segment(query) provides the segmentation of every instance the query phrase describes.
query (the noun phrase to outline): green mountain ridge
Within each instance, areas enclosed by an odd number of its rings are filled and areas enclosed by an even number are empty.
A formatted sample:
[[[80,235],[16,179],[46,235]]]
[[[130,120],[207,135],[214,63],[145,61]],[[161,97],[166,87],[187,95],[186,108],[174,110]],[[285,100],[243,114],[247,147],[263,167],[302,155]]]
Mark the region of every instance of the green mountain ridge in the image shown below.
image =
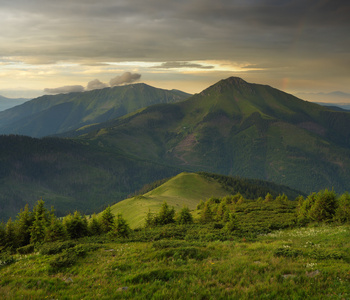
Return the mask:
[[[9,109],[18,105],[20,105],[29,100],[30,99],[20,98],[8,98],[0,95],[0,112],[5,110]]]
[[[181,91],[158,89],[142,83],[128,85],[77,93],[73,93],[54,95],[46,95],[32,100],[12,109],[0,113],[0,134],[18,134],[39,137],[61,133],[91,124],[103,122],[113,119],[147,106],[159,103],[169,103],[179,101],[188,98],[190,95]]]
[[[350,145],[350,113],[333,111],[319,105],[305,101],[268,86],[248,83],[241,79],[233,77],[223,80],[182,102],[170,104],[162,104],[148,107],[138,113],[119,119],[110,121],[107,125],[101,124],[76,133],[88,140],[95,140],[108,147],[121,149],[136,156],[159,162],[165,162],[171,165],[179,165],[189,171],[204,171],[266,180],[290,186],[308,193],[324,188],[335,188],[339,193],[349,189]]]
[[[132,193],[148,183],[167,177],[176,175],[180,172],[179,168],[159,164],[137,158],[117,150],[113,151],[92,143],[75,140],[52,138],[45,138],[41,139],[13,135],[9,136],[0,136],[0,220],[6,221],[10,217],[14,217],[27,203],[31,208],[41,197],[49,206],[54,205],[57,215],[62,216],[75,210],[87,213],[99,212],[107,205],[125,199],[127,195]]]

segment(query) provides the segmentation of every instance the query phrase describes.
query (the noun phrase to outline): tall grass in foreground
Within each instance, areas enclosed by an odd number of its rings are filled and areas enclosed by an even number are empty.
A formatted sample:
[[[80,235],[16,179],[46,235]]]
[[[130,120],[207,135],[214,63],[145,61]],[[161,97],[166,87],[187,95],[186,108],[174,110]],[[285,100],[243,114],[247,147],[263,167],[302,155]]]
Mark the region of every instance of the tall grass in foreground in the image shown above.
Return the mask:
[[[34,253],[23,255],[18,254],[13,256],[13,261],[0,265],[0,298],[7,299],[101,299],[350,299],[350,225],[335,226],[328,225],[280,230],[247,238],[230,234],[223,238],[222,229],[215,229],[213,225],[191,225],[177,226],[171,225],[134,231],[128,238],[117,238],[113,241],[104,236],[96,238],[85,238],[71,242],[63,242],[47,243],[43,248],[36,248]]]

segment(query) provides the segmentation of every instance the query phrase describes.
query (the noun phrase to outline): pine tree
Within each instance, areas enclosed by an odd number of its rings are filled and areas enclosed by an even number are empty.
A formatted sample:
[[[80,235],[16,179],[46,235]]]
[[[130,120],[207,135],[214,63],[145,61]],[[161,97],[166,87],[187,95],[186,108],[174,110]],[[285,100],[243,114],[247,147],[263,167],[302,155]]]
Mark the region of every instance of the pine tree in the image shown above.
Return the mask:
[[[238,221],[236,215],[237,214],[231,213],[229,215],[229,220],[225,225],[225,227],[224,227],[226,231],[231,232],[232,232],[239,229]]]
[[[264,203],[271,202],[274,200],[273,196],[269,193],[267,193],[264,200]]]
[[[13,249],[17,248],[18,247],[18,243],[15,225],[11,218],[10,217],[6,225],[5,232],[5,244],[6,248]]]
[[[128,224],[121,214],[118,214],[115,222],[112,229],[109,233],[110,236],[117,237],[124,237],[122,238],[128,237],[131,231],[131,230]]]
[[[193,217],[188,207],[183,207],[178,214],[177,223],[180,224],[192,224],[193,222]]]
[[[75,211],[73,215],[70,214],[66,216],[63,220],[63,224],[66,230],[69,237],[69,238],[74,239],[89,235],[88,234],[88,226],[87,221],[85,216],[80,214],[78,211]]]
[[[335,219],[340,222],[345,222],[349,223],[350,221],[350,194],[347,192],[341,196],[338,200],[338,206],[335,213]]]
[[[0,246],[5,246],[6,240],[5,241],[6,235],[6,231],[5,226],[2,221],[0,224]]]
[[[28,204],[27,204],[24,209],[24,210],[19,211],[21,212],[17,215],[16,225],[16,229],[18,237],[18,243],[20,247],[27,245],[30,243],[31,233],[31,227],[33,224],[34,219],[33,218],[33,214],[29,211]]]
[[[111,210],[111,207],[109,206],[102,212],[99,222],[100,220],[100,223],[102,231],[106,233],[110,231],[113,227],[115,221],[115,217]]]
[[[45,241],[51,242],[55,241],[59,241],[64,240],[67,238],[67,233],[64,226],[61,221],[57,219],[54,215],[52,215],[50,225],[46,228],[45,233]]]
[[[155,226],[155,217],[153,213],[152,214],[150,208],[146,216],[145,221],[145,228],[147,228]]]
[[[93,214],[92,218],[91,219],[88,224],[88,226],[89,234],[94,236],[96,235],[100,235],[102,232],[101,224],[100,224],[99,220],[96,215],[97,214]]]
[[[34,219],[32,225],[30,229],[30,242],[35,244],[43,242],[45,237],[45,232],[46,228],[49,224],[50,218],[50,216],[46,209],[44,205],[44,201],[43,200],[39,200],[37,204],[33,209],[33,217]]]
[[[210,206],[208,201],[206,201],[203,208],[201,213],[200,220],[203,223],[208,223],[213,221],[213,214]]]
[[[173,208],[169,208],[168,204],[165,202],[164,202],[158,214],[156,215],[155,220],[156,225],[163,225],[173,223],[175,222],[174,215],[175,217],[175,209]]]

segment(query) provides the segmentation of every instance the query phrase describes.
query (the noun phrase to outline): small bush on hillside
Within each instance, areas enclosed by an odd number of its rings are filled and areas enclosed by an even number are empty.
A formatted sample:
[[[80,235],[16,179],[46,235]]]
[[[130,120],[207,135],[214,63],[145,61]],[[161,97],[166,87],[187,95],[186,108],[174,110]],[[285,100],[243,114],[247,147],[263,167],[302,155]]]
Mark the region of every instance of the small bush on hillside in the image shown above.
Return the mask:
[[[0,253],[0,267],[3,266],[9,265],[15,262],[15,259],[10,253],[6,252],[2,252],[4,253]]]
[[[41,246],[40,249],[40,254],[45,255],[52,255],[60,253],[67,249],[72,248],[76,246],[76,243],[72,241],[67,241],[63,242],[59,242],[47,243]]]
[[[31,244],[24,246],[17,249],[17,253],[20,254],[24,255],[25,254],[29,254],[34,252],[34,244]]]

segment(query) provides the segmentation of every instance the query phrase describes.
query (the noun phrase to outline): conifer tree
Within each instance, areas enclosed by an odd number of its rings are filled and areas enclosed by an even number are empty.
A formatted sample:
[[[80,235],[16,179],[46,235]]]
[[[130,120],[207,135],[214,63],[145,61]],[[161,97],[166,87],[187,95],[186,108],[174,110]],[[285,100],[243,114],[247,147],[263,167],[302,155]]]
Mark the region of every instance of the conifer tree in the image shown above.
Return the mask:
[[[6,225],[5,232],[5,244],[6,248],[14,249],[18,247],[16,230],[14,222],[13,222],[11,217],[10,217]]]
[[[231,232],[232,232],[239,229],[238,221],[236,215],[237,214],[231,213],[229,215],[229,220],[225,225],[225,227],[224,227],[226,231]]]
[[[193,217],[188,207],[183,207],[178,214],[177,223],[180,224],[192,224],[193,222]]]
[[[124,218],[123,219],[122,214],[118,214],[115,222],[113,225],[112,229],[109,231],[109,235],[115,237],[128,237],[131,231],[131,230],[128,224]]]
[[[213,221],[213,214],[208,201],[206,201],[203,208],[201,213],[200,220],[203,223],[208,223]]]
[[[31,227],[33,224],[34,219],[33,218],[33,214],[29,211],[28,204],[27,204],[24,209],[24,210],[19,211],[21,212],[17,215],[16,225],[16,229],[18,237],[18,241],[19,247],[21,247],[29,244],[30,243],[31,233]]]
[[[270,202],[272,202],[274,200],[273,196],[269,193],[267,193],[264,200],[265,203]]]
[[[145,228],[153,227],[155,224],[155,218],[153,212],[152,214],[150,208],[146,216],[145,221]]]
[[[33,209],[33,217],[34,219],[32,225],[30,229],[30,242],[35,244],[36,243],[40,243],[44,241],[46,228],[49,224],[49,219],[50,217],[44,205],[44,201],[41,199]]]
[[[350,194],[347,192],[346,191],[338,200],[338,206],[335,213],[335,219],[340,222],[345,222],[349,223],[350,221]]]
[[[101,224],[100,224],[99,220],[96,215],[97,214],[93,214],[92,218],[91,219],[88,224],[88,226],[89,234],[94,236],[95,235],[100,235],[102,232]]]
[[[174,215],[175,217],[175,210],[174,208],[170,208],[166,202],[164,202],[159,212],[155,217],[155,221],[156,225],[163,225],[173,223],[175,222]]]
[[[80,214],[78,211],[75,211],[73,215],[69,214],[64,218],[63,223],[67,232],[69,238],[73,239],[82,237],[88,235],[88,227],[87,220],[85,216]]]
[[[0,221],[0,246],[5,246],[5,241],[6,233],[5,226],[2,221],[1,223]]]
[[[111,210],[111,207],[109,206],[102,212],[99,222],[100,220],[100,223],[102,231],[106,233],[110,231],[113,227],[115,221],[115,217]]]
[[[65,240],[67,237],[67,233],[65,228],[61,221],[57,219],[53,214],[51,217],[51,221],[48,227],[46,228],[45,233],[45,241],[49,241],[49,242]]]

